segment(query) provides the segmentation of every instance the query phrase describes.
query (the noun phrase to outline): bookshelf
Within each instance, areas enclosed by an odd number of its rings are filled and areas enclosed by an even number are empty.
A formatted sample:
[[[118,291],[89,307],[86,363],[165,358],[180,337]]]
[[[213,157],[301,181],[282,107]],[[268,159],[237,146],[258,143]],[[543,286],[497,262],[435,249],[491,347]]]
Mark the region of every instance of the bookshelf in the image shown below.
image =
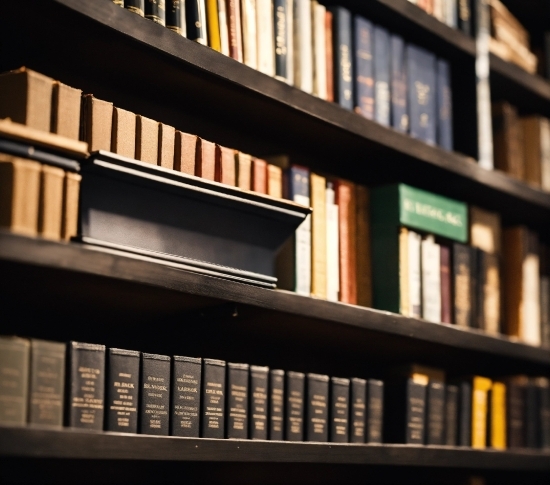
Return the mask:
[[[405,136],[285,84],[127,12],[106,0],[30,0],[6,4],[0,21],[1,71],[24,65],[110,100],[117,105],[223,144],[260,155],[285,152],[301,163],[369,186],[400,181],[500,212],[504,225],[525,223],[547,240],[550,236],[550,195],[499,172],[489,172],[476,166],[475,41],[433,18],[405,0],[374,0],[368,5],[358,0],[338,1],[447,58],[455,67],[453,73],[456,151],[451,153]],[[18,333],[56,340],[78,339],[165,353],[183,352],[305,371],[350,376],[367,367],[376,378],[386,362],[423,360],[430,364],[464,372],[549,374],[550,349],[532,347],[503,336],[494,337],[475,330],[417,320],[371,309],[324,301],[279,290],[273,291],[188,272],[141,257],[79,245],[33,240],[0,231],[0,293],[6,314],[14,316],[3,324],[3,333]],[[533,450],[497,452],[448,447],[385,445],[350,445],[186,439],[30,428],[0,428],[0,467],[12,481],[39,481],[45,476],[61,483],[73,472],[88,471],[95,482],[130,481],[142,484],[164,472],[167,483],[185,474],[196,483],[239,483],[244,477],[264,483],[332,483],[370,481],[374,483],[462,483],[468,476],[481,474],[491,483],[512,483],[528,474],[530,483],[545,483],[550,475],[550,454]],[[550,115],[550,82],[491,55],[491,96],[516,101],[521,111]],[[34,298],[32,307],[25,304],[30,293]],[[67,469],[62,477],[56,467]],[[147,335],[154,326],[156,336]]]

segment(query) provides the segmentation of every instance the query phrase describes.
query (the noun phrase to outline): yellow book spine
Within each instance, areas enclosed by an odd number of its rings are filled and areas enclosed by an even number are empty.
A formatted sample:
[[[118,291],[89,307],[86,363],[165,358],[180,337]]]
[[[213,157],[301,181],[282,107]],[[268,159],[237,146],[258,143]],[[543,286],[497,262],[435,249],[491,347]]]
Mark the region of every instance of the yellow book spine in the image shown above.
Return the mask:
[[[326,299],[327,295],[326,275],[327,270],[326,227],[326,178],[312,173],[310,177],[311,191],[311,203],[313,211],[312,218],[312,295],[321,298]]]
[[[207,20],[207,26],[208,38],[209,46],[216,51],[221,52],[221,47],[220,30],[218,14],[218,0],[206,0]]]
[[[506,386],[502,383],[496,382],[492,384],[491,392],[492,396],[491,401],[491,448],[502,450],[506,449],[506,443],[507,439],[506,432]]]
[[[482,377],[473,377],[472,408],[472,448],[482,449],[486,448],[487,423],[488,405],[488,393],[492,385],[492,380]]]

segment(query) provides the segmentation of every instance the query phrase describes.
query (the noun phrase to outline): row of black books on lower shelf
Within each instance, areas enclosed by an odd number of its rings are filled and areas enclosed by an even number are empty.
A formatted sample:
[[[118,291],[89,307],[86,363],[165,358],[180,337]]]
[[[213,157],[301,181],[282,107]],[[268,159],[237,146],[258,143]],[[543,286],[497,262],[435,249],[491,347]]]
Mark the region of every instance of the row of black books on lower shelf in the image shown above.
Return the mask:
[[[13,337],[0,337],[0,425],[38,425],[166,436],[350,443],[394,443],[462,446],[499,449],[514,448],[550,448],[550,386],[548,378],[516,376],[495,380],[477,376],[448,381],[443,370],[412,364],[391,369],[385,382],[377,379],[341,378],[311,373],[304,373],[212,359],[151,354],[72,341],[68,344]]]

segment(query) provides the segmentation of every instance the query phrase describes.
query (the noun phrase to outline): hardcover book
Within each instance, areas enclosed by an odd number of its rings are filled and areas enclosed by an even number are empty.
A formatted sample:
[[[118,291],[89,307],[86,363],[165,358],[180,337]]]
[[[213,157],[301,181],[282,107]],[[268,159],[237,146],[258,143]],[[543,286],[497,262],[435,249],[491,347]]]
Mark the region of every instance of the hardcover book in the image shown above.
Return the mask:
[[[325,442],[329,440],[329,377],[325,375],[311,374],[307,374],[307,397],[306,420],[306,441]]]
[[[313,39],[313,94],[323,99],[327,100],[327,75],[326,30],[325,26],[326,20],[326,7],[313,0],[312,3],[312,17]]]
[[[441,283],[440,278],[441,274],[440,261],[440,257],[441,253],[439,245],[435,243],[433,236],[429,236],[421,242],[422,294],[422,315],[423,319],[436,323],[441,323]]]
[[[242,43],[243,45],[243,60],[245,64],[254,69],[257,69],[257,62],[258,58],[257,43],[258,38],[257,33],[258,29],[256,23],[256,17],[257,13],[256,8],[256,0],[241,0]]]
[[[284,438],[284,420],[285,398],[285,375],[284,370],[274,369],[270,371],[269,404],[269,439],[282,441]]]
[[[133,113],[114,106],[113,113],[111,148],[111,152],[130,158],[135,158],[136,142],[136,115]]]
[[[330,301],[338,301],[338,296],[340,287],[339,274],[340,276],[339,265],[339,207],[335,202],[335,192],[332,183],[328,182],[326,190],[326,203],[327,225],[326,223],[327,234],[326,238],[327,242],[327,299]]]
[[[345,303],[357,304],[357,207],[356,188],[353,183],[342,180],[337,180],[335,185],[336,197],[336,204],[338,205],[339,241],[339,257],[340,283],[339,300]]]
[[[471,381],[467,379],[464,379],[459,382],[459,416],[458,439],[458,446],[471,446],[472,440],[472,385]]]
[[[452,323],[452,295],[450,249],[448,246],[440,245],[440,271],[441,293],[441,323]]]
[[[0,425],[24,425],[27,420],[27,414],[29,383],[30,344],[28,340],[15,337],[0,337],[0,373],[3,377],[0,380]]]
[[[471,446],[473,448],[482,449],[487,447],[487,429],[488,405],[488,398],[489,392],[492,386],[492,381],[488,378],[476,376],[472,380],[472,438]]]
[[[293,46],[294,50],[294,85],[300,89],[308,93],[313,93],[313,48],[312,21],[312,4],[311,0],[294,0],[294,16],[293,20],[294,32]]]
[[[506,387],[504,383],[500,382],[493,382],[490,392],[489,425],[488,442],[492,449],[505,450],[507,446],[506,431]],[[537,412],[538,408],[534,411]]]
[[[550,448],[550,382],[548,378],[541,377],[536,379],[536,383],[538,396],[538,403],[539,409],[538,409],[540,425],[539,442],[539,447],[545,449]]]
[[[523,180],[525,176],[525,170],[523,148],[523,133],[517,109],[507,102],[503,101],[492,104],[492,115],[494,168],[504,171],[516,179]]]
[[[454,323],[459,326],[464,327],[469,327],[471,320],[471,307],[470,303],[471,287],[471,251],[469,247],[458,243],[453,243],[453,271],[452,271],[454,295]]]
[[[236,186],[236,171],[234,150],[218,145],[216,145],[215,176],[215,180],[218,182],[233,186]]]
[[[390,126],[391,104],[390,90],[391,76],[391,62],[390,39],[389,32],[385,29],[376,25],[374,28],[373,42],[374,60],[373,66],[374,78],[374,119],[379,123],[385,126]]]
[[[268,164],[267,169],[267,194],[273,197],[278,198],[283,198],[283,174],[281,168],[272,164]]]
[[[391,35],[390,41],[391,77],[391,126],[398,131],[403,133],[407,133],[409,128],[409,122],[407,98],[407,69],[405,53],[405,44],[403,38],[397,35]]]
[[[143,17],[144,17],[145,6],[144,4],[145,0],[124,0],[124,7],[130,11]]]
[[[196,159],[198,151],[197,149],[199,141],[199,139],[196,135],[192,135],[178,131],[176,131],[175,138],[174,170],[191,175],[195,175],[196,171]]]
[[[537,187],[541,187],[542,183],[542,172],[546,167],[543,166],[549,162],[546,159],[549,149],[543,145],[548,145],[548,141],[543,138],[549,135],[544,132],[548,130],[548,120],[539,116],[530,116],[521,119],[521,124],[524,147],[524,180],[529,183]]]
[[[180,35],[186,37],[186,30],[185,7],[185,0],[166,0],[166,27]]]
[[[196,171],[195,175],[206,179],[214,181],[215,179],[216,155],[216,145],[213,143],[199,137],[199,143],[197,148]]]
[[[326,60],[326,77],[327,87],[326,100],[332,102],[334,101],[334,68],[333,45],[333,19],[332,12],[327,10],[325,18]]]
[[[364,443],[365,441],[366,418],[367,414],[367,382],[365,379],[355,378],[351,378],[351,385],[350,410],[350,442],[355,443]]]
[[[52,111],[50,132],[79,141],[80,127],[81,97],[82,93],[81,90],[76,89],[61,83],[58,81],[53,82],[52,101]]]
[[[286,421],[285,430],[285,439],[288,441],[304,441],[304,404],[305,382],[305,376],[303,373],[288,371],[286,374],[286,385],[285,392],[286,402],[285,417]]]
[[[343,107],[349,110],[353,110],[354,100],[352,53],[353,46],[352,37],[352,26],[350,11],[342,7],[329,7],[333,17],[333,27],[332,31],[333,37],[334,71],[334,100]]]
[[[453,121],[452,96],[450,70],[450,64],[446,61],[439,59],[437,61],[437,110],[438,114],[437,127],[437,144],[446,150],[453,151]]]
[[[443,445],[445,438],[445,384],[443,379],[437,379],[430,377],[427,389],[426,412],[427,421],[426,426],[426,438],[425,443],[429,445]]]
[[[252,190],[259,193],[266,194],[267,192],[267,161],[257,158],[252,158]]]
[[[248,425],[249,413],[248,409],[249,403],[249,364],[227,363],[227,416],[226,437],[232,439],[244,439],[248,438]]]
[[[140,421],[139,431],[141,434],[162,435],[166,436],[169,435],[170,403],[170,387],[171,357],[162,355],[142,353],[141,380]]]
[[[536,384],[533,378],[529,378],[525,392],[525,444],[527,448],[539,448],[539,436],[541,425],[539,411],[538,394]]]
[[[313,210],[311,221],[311,260],[312,264],[311,273],[311,294],[319,298],[326,299],[327,281],[327,255],[326,202],[326,179],[312,172],[310,176],[311,192],[311,206]]]
[[[457,16],[458,24],[458,28],[464,32],[467,35],[471,36],[473,32],[472,27],[472,14],[470,4],[470,0],[457,0],[457,10],[458,14]]]
[[[89,147],[89,151],[105,150],[109,151],[111,147],[113,108],[113,104],[93,97],[92,95],[85,95],[82,97],[81,124],[81,140],[87,142]],[[156,146],[154,151],[156,155]]]
[[[268,367],[255,366],[253,364],[250,368],[250,439],[268,440],[268,391],[269,369]]]
[[[200,431],[200,413],[202,373],[202,359],[196,358],[181,356],[173,356],[172,380],[171,415],[170,425],[171,435],[187,437],[199,437]]]
[[[227,9],[229,42],[229,47],[230,57],[240,62],[243,62],[243,49],[242,34],[241,13],[240,0],[226,0]]]
[[[244,190],[252,190],[251,180],[252,176],[251,174],[252,166],[252,158],[250,155],[246,154],[236,151],[235,154],[236,160],[237,182],[237,187],[238,187]]]
[[[158,122],[140,115],[137,115],[136,132],[136,143],[135,156],[137,160],[157,165],[158,157]]]
[[[208,33],[207,26],[206,7],[205,0],[186,0],[185,4],[186,28],[187,38],[204,45],[208,45]]]
[[[383,433],[384,403],[385,399],[384,394],[384,384],[381,380],[369,379],[367,385],[367,401],[368,405],[367,414],[367,430],[365,440],[368,443],[382,443]]]
[[[257,67],[259,71],[271,76],[275,76],[275,59],[273,9],[273,4],[272,0],[256,0],[256,14],[257,36],[257,46],[258,56]]]
[[[293,33],[291,29],[290,16],[293,14],[291,9],[292,3],[287,0],[273,0],[274,18],[275,57],[275,77],[288,83],[290,74],[288,67],[289,67],[288,57],[294,54],[290,50],[289,41]]]
[[[459,387],[456,385],[447,384],[445,388],[445,425],[444,423],[445,435],[444,444],[448,446],[457,446],[458,442],[459,402]]]
[[[470,222],[470,242],[471,246],[476,247],[490,254],[501,254],[501,222],[499,213],[487,211],[474,206],[470,206],[469,214]]]
[[[355,111],[368,119],[374,119],[374,88],[373,43],[373,26],[371,22],[359,16],[354,16],[354,52],[355,100]]]
[[[38,227],[38,232],[41,237],[52,240],[61,240],[63,201],[63,196],[65,173],[62,168],[47,165],[43,165],[41,172],[41,186],[39,200]]]
[[[201,407],[202,411],[201,426],[201,437],[208,438],[216,438],[220,439],[225,438],[225,410],[226,364],[224,361],[211,359],[203,359],[203,381],[201,397]]]
[[[79,191],[80,193],[80,185],[82,178],[78,173],[66,172],[65,174],[63,203],[62,226],[62,239],[66,241],[70,240],[71,237],[75,237],[77,234]]]
[[[158,123],[158,157],[157,164],[165,168],[170,169],[174,169],[175,145],[175,129],[168,125],[162,123]]]
[[[357,304],[366,307],[372,307],[372,271],[371,248],[370,199],[370,193],[367,187],[360,185],[356,185],[356,274]]]
[[[526,411],[526,391],[528,384],[528,377],[520,375],[509,377],[506,381],[506,386],[507,390],[506,401],[507,431],[506,429],[507,443],[509,448],[523,448],[526,444],[526,424],[525,419]]]
[[[150,20],[163,26],[165,26],[166,15],[165,4],[165,0],[145,0],[145,18]]]
[[[208,45],[215,51],[221,52],[221,39],[220,18],[218,10],[218,4],[221,3],[225,6],[225,0],[205,0],[206,17],[208,36]]]
[[[350,390],[350,379],[331,377],[331,392],[330,431],[330,442],[344,443],[349,441]]]
[[[229,41],[229,30],[227,10],[228,5],[226,0],[210,0],[210,2],[217,2],[217,10],[219,29],[220,41],[220,45],[221,53],[227,56],[230,56]]]

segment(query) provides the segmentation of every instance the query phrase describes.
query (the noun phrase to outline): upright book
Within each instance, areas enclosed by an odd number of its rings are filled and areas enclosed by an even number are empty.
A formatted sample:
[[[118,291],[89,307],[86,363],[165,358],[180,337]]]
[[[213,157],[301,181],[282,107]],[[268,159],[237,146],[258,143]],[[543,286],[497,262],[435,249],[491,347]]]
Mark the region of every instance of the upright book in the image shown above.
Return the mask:
[[[453,120],[451,80],[450,66],[449,62],[439,59],[437,61],[437,115],[437,144],[446,150],[453,151]]]
[[[459,388],[457,385],[447,384],[445,391],[445,426],[444,424],[445,435],[444,444],[448,446],[457,446],[458,442],[459,405]]]
[[[170,387],[171,359],[169,356],[154,354],[142,353],[141,380],[140,421],[139,430],[141,434],[163,435],[165,436],[169,435],[170,405]]]
[[[312,265],[311,270],[311,294],[317,297],[325,299],[327,295],[327,231],[326,226],[327,222],[326,215],[326,179],[319,175],[313,173],[310,175],[311,193],[311,206],[313,210],[311,218],[311,261]]]
[[[273,369],[270,371],[269,394],[269,439],[282,441],[285,436],[285,423],[284,419],[285,403],[285,374],[283,370],[277,369]]]
[[[355,443],[364,443],[365,441],[366,418],[367,414],[367,382],[365,379],[355,378],[351,378],[350,403],[350,442]]]
[[[371,22],[359,16],[355,16],[353,21],[354,23],[354,49],[355,111],[368,119],[374,119],[374,83],[373,60],[373,26]]]
[[[144,6],[145,0],[124,0],[124,7],[130,11],[143,17],[144,17],[145,5]]]
[[[250,418],[250,427],[249,438],[256,439],[264,440],[268,439],[268,399],[269,367],[250,366],[250,384],[249,388],[250,402],[249,410]]]
[[[305,441],[325,442],[329,440],[329,388],[330,380],[327,375],[311,374],[307,374],[306,415],[306,424],[305,428],[306,434]]]
[[[205,0],[187,0],[185,3],[186,25],[187,38],[204,45],[208,45],[208,35],[207,26],[206,7]]]
[[[293,50],[294,58],[294,85],[306,92],[313,93],[313,41],[312,18],[312,4],[311,0],[294,0],[293,22],[294,30]]]
[[[166,24],[166,19],[165,0],[145,0],[145,18],[150,20],[163,26],[167,25]]]
[[[291,24],[290,18],[292,15],[292,8],[289,9],[293,4],[287,0],[273,0],[273,5],[274,17],[273,21],[274,25],[275,70],[275,77],[286,82],[290,82],[289,62],[288,59],[293,53],[289,51],[290,45],[290,39],[293,34],[290,28]]]
[[[29,380],[30,344],[28,340],[15,337],[0,337],[0,375],[3,377],[0,381],[0,424],[5,425],[24,425],[27,420],[27,415]]]
[[[226,364],[224,361],[212,359],[203,359],[203,363],[201,401],[201,437],[208,438],[216,438],[221,439],[225,437],[225,405],[226,383]]]
[[[357,207],[356,188],[354,184],[350,182],[342,180],[337,180],[335,187],[336,195],[336,202],[338,206],[338,225],[339,247],[339,279],[340,283],[339,296],[339,300],[345,303],[353,304],[357,304],[357,213]]]
[[[370,378],[367,382],[367,429],[365,439],[366,443],[382,443],[383,439],[384,405],[385,398],[384,383],[383,381]]]
[[[288,371],[286,375],[285,398],[286,402],[285,417],[286,422],[285,429],[285,439],[288,441],[304,441],[304,411],[305,389],[305,376],[303,373]]]
[[[374,63],[374,95],[375,99],[374,106],[374,119],[379,123],[385,126],[390,126],[391,106],[390,88],[391,76],[391,63],[390,36],[387,30],[379,26],[375,26],[373,39]]]
[[[344,443],[349,441],[349,427],[350,405],[350,379],[331,377],[330,420],[330,442]]]
[[[241,0],[241,11],[242,33],[243,55],[243,62],[250,67],[257,70],[258,51],[257,48],[257,43],[258,39],[257,34],[258,30],[257,21],[256,0]]]
[[[185,2],[181,0],[166,0],[166,27],[175,32],[185,37],[186,35],[186,31],[185,6]]]
[[[409,121],[407,97],[407,70],[405,51],[405,44],[403,38],[397,35],[391,35],[390,40],[391,78],[391,126],[398,131],[403,133],[407,133],[409,128]]]
[[[353,47],[352,36],[352,23],[350,11],[342,7],[329,7],[333,17],[333,27],[332,31],[333,37],[334,73],[334,97],[336,102],[346,109],[353,110],[354,98],[352,52]]]
[[[200,413],[202,374],[202,359],[182,356],[174,356],[173,361],[171,390],[172,388],[171,405],[171,417],[170,422],[171,428],[171,435],[187,437],[199,437],[200,433]]]
[[[275,62],[274,39],[273,4],[273,0],[256,0],[257,53],[257,70],[271,76],[275,76]]]
[[[249,404],[249,364],[227,363],[227,414],[226,437],[231,439],[244,439],[248,438]]]

